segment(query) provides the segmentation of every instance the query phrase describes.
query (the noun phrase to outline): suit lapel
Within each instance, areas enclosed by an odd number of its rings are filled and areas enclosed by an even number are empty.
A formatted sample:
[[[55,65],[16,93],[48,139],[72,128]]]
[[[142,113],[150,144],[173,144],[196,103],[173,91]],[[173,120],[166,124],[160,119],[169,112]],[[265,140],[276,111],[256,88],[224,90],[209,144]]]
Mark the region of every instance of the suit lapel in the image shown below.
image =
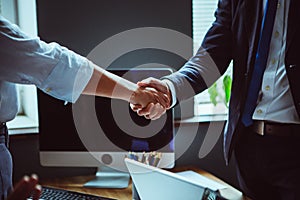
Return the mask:
[[[258,27],[260,27],[259,25],[261,24],[262,8],[262,1],[264,0],[244,0],[245,18],[245,24],[247,31],[249,39],[251,40],[252,37],[256,35]]]
[[[297,28],[298,30],[300,15],[300,5],[299,0],[290,0],[290,5],[288,17],[287,41],[287,52],[288,50],[293,38],[297,35],[295,35]]]

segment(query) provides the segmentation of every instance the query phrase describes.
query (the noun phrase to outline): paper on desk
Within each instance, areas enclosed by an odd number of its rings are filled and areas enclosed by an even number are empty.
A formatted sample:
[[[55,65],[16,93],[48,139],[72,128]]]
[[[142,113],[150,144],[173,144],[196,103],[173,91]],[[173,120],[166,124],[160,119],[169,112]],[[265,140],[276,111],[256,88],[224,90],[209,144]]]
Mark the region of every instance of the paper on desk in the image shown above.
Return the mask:
[[[205,188],[208,188],[214,191],[220,190],[221,189],[225,189],[226,187],[226,185],[222,184],[205,177],[202,175],[193,171],[189,170],[190,171],[185,171],[177,173],[178,174],[189,179],[189,180],[198,184],[199,184]]]
[[[185,171],[177,173],[177,174],[182,176],[190,180],[190,181],[200,185],[204,187],[204,188],[208,188],[214,191],[218,191],[220,194],[222,196],[227,199],[234,200],[241,200],[243,199],[243,195],[241,192],[234,188],[228,185],[223,184],[215,181],[211,179],[207,178],[200,174],[190,170],[189,171]]]

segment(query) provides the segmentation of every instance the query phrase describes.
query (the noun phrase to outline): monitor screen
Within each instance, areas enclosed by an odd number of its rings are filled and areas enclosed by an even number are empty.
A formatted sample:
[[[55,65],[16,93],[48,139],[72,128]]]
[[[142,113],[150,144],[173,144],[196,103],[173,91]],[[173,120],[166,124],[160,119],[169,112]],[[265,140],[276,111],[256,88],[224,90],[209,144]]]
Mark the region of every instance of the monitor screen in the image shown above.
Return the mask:
[[[99,166],[103,164],[110,166],[116,169],[125,170],[123,161],[129,152],[135,152],[141,154],[144,152],[162,152],[162,158],[159,164],[162,167],[172,167],[174,164],[174,121],[173,110],[169,110],[159,120],[148,120],[132,111],[128,103],[122,100],[110,99],[110,98],[82,95],[75,104],[70,104],[65,105],[61,100],[58,100],[39,91],[38,96],[40,132],[40,152],[42,165],[49,166]],[[109,71],[130,81],[135,82],[151,76],[158,78],[171,73],[170,69],[161,68],[149,69],[111,69]]]
[[[192,54],[192,1],[180,0],[84,0],[36,0],[38,27],[38,34],[41,39],[47,42],[56,42],[82,55],[87,57],[100,66],[108,69],[123,68],[123,70],[112,71],[118,75],[126,74],[126,78],[135,82],[149,76],[160,77],[171,71],[167,70],[157,70],[162,67],[170,67],[178,70]],[[163,151],[163,157],[159,166],[171,167],[174,165],[174,146],[172,125],[173,112],[168,112],[162,119],[149,122],[130,111],[128,103],[120,101],[88,96],[81,96],[75,104],[67,104],[39,92],[38,96],[41,164],[48,166],[96,166],[101,163],[118,168],[126,168],[124,164],[124,155],[129,151]],[[126,69],[135,69],[140,67],[157,69],[135,71]],[[94,113],[92,115],[86,114],[90,112]]]

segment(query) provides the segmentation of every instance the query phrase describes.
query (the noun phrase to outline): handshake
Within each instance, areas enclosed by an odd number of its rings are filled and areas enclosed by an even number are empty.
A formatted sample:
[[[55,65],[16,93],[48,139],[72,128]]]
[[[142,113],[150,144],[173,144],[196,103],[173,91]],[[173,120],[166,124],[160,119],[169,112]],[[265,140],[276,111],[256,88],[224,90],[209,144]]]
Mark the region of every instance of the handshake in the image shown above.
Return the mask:
[[[168,86],[166,82],[161,80],[157,79],[151,77],[137,83],[138,87],[136,91],[135,90],[130,99],[130,108],[140,116],[144,116],[147,120],[148,119],[154,120],[159,118],[170,108],[172,99],[171,93]]]
[[[101,96],[122,99],[130,102],[130,106],[132,110],[136,112],[139,116],[143,116],[148,119],[154,120],[159,118],[170,108],[172,100],[172,96],[166,81],[153,78],[148,78],[135,84],[120,77],[118,77],[112,74],[106,74],[107,76],[104,75],[100,82],[99,86],[98,95]],[[40,185],[38,185],[38,177],[35,175],[30,176],[32,177],[26,176],[16,184],[13,190],[10,194],[7,200],[18,200],[25,199],[32,194],[34,194],[33,199],[38,200],[40,195],[41,195],[42,189]],[[97,84],[98,79],[96,78],[97,81],[92,80],[90,86],[86,87],[85,94],[94,94],[95,88]],[[116,93],[111,92],[114,88],[115,84],[117,84],[118,88]],[[101,86],[106,85],[106,88]]]

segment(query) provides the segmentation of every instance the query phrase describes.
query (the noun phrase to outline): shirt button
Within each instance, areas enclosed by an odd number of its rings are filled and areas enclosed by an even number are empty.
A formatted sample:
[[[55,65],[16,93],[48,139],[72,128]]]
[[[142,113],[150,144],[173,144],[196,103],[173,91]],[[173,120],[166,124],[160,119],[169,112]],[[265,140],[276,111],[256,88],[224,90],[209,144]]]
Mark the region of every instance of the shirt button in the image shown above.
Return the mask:
[[[257,112],[258,114],[262,114],[264,112],[260,109],[258,109]]]
[[[265,90],[268,90],[266,91],[270,90],[271,87],[268,85],[265,87]]]
[[[46,87],[46,92],[49,92],[53,89],[49,87],[47,89]]]
[[[275,33],[275,37],[276,39],[279,35],[279,32],[277,30]]]
[[[272,65],[273,64],[274,65],[275,64],[277,60],[274,58],[271,60]]]
[[[279,9],[281,5],[280,2],[278,2],[277,7]]]

